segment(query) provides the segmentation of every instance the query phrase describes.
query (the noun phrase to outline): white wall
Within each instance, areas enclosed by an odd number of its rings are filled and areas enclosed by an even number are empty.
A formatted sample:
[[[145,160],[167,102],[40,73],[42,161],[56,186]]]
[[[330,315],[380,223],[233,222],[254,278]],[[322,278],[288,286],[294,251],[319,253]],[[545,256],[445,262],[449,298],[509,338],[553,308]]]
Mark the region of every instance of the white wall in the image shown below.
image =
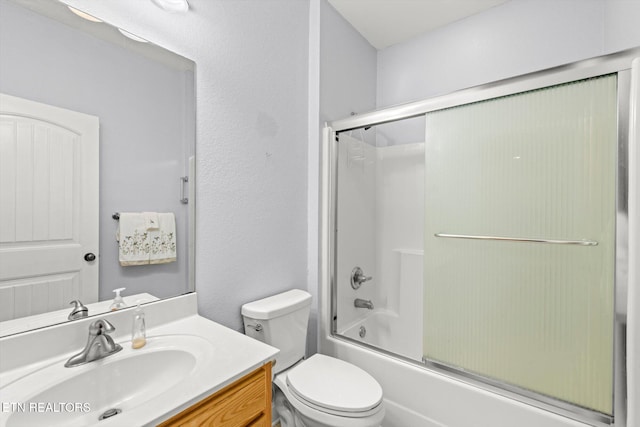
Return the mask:
[[[199,297],[199,313],[235,329],[241,329],[240,306],[246,302],[292,288],[306,288],[307,272],[307,84],[309,5],[307,1],[275,0],[267,1],[238,0],[228,1],[190,0],[191,11],[185,14],[170,14],[162,11],[148,1],[111,0],[107,2],[88,2],[81,0],[64,0],[68,4],[74,5],[197,62],[196,80],[197,94],[197,196],[196,287]]]
[[[380,51],[378,57],[377,106],[383,107],[431,97],[461,89],[608,53],[625,48],[640,45],[640,2],[633,0],[512,0],[507,3]]]
[[[640,26],[638,23],[640,19],[640,1],[636,0],[609,0],[604,3],[605,7],[604,14],[604,46],[605,52],[613,52],[634,47],[640,45]]]
[[[375,106],[377,51],[325,0],[321,0],[320,55],[320,118],[321,124],[348,116],[352,113],[361,113],[374,110]]]

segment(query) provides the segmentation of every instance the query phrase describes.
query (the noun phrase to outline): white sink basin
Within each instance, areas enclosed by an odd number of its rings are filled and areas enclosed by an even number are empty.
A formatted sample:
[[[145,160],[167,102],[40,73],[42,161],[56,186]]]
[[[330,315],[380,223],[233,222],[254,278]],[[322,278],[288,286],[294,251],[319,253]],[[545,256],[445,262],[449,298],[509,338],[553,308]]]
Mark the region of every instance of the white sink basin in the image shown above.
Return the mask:
[[[131,349],[130,342],[119,342],[124,350],[109,357],[77,367],[67,368],[63,366],[66,359],[57,360],[45,367],[30,373],[0,388],[0,401],[13,405],[10,412],[0,414],[0,425],[8,427],[30,427],[35,425],[72,427],[93,425],[106,426],[123,425],[127,412],[165,393],[171,393],[179,384],[195,379],[211,359],[214,349],[210,342],[197,336],[185,335],[149,336],[146,347],[136,350]],[[117,415],[99,422],[99,416],[110,408],[123,411]]]
[[[0,338],[0,427],[57,427],[91,426],[104,427],[153,427],[201,401],[274,359],[278,350],[238,332],[197,315],[197,302],[195,293],[159,301],[145,306],[148,340],[144,348],[132,350],[130,341],[124,341],[132,321],[131,310],[120,310],[103,316],[117,329],[113,339],[123,347],[121,351],[101,360],[65,369],[64,364],[69,357],[79,352],[85,344],[89,326],[96,318],[84,319],[34,331]],[[119,409],[123,412],[106,419],[99,420],[100,415],[111,409]]]

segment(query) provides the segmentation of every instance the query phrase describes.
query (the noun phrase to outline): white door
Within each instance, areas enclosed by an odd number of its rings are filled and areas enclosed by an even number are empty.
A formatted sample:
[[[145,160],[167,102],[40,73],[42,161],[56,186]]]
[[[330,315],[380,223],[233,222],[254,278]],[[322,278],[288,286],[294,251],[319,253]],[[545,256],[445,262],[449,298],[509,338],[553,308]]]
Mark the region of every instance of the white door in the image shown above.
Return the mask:
[[[98,156],[99,122],[97,117],[7,95],[0,93],[0,321],[32,315],[68,307],[71,300],[79,299],[84,303],[96,302],[98,297],[98,248],[99,160]]]

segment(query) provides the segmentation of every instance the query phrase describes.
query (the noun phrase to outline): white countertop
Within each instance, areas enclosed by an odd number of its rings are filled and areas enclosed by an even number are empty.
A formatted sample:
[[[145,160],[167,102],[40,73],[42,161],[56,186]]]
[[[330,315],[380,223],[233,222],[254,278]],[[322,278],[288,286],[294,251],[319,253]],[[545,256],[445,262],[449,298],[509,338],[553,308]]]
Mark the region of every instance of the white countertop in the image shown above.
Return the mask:
[[[98,422],[97,418],[103,409],[101,408],[83,421],[83,425],[95,425],[87,421],[95,419],[95,424],[101,427],[140,426],[153,426],[169,418],[246,375],[263,365],[275,359],[277,349],[193,313],[179,313],[181,305],[195,308],[195,295],[186,295],[177,299],[161,301],[146,306],[147,319],[166,317],[157,325],[158,320],[147,322],[147,345],[135,351],[130,348],[130,325],[134,310],[125,310],[99,317],[108,319],[121,331],[113,337],[115,341],[123,346],[123,350],[102,360],[141,354],[158,350],[154,343],[167,343],[177,336],[196,336],[206,341],[208,349],[204,366],[198,369],[198,374],[191,376],[145,402],[123,410],[121,414]],[[80,324],[70,323],[53,327],[47,335],[47,328],[8,342],[9,337],[0,339],[0,358],[5,359],[4,363],[0,362],[0,401],[13,403],[17,396],[24,396],[23,400],[28,400],[42,390],[56,384],[62,377],[89,371],[102,361],[91,362],[78,367],[70,368],[63,367],[65,361],[84,347],[84,342],[78,346],[79,335],[83,335],[86,342],[87,325],[98,318],[82,319]],[[76,336],[72,346],[65,342],[67,351],[49,354],[42,358],[24,357],[33,352],[33,342],[43,341],[45,345],[52,342],[69,341],[68,335]],[[24,380],[30,374],[34,374],[45,368],[52,373],[34,387]],[[36,388],[41,390],[27,390],[24,395],[14,392],[19,381],[27,387]],[[10,414],[5,407],[0,414],[0,426],[5,427]]]
[[[167,419],[250,373],[264,364],[274,360],[279,350],[240,333],[199,316],[193,316],[173,323],[155,332],[166,334],[175,334],[186,331],[198,331],[198,336],[209,338],[216,348],[216,352],[210,362],[210,368],[195,381],[185,385],[184,390],[172,389],[168,396],[156,399],[152,403],[153,407],[158,411],[157,416],[151,420],[145,422],[149,425],[154,425]],[[160,408],[170,408],[172,404],[176,406],[172,409],[163,412]],[[178,395],[181,395],[180,403],[176,405]],[[106,427],[112,425],[101,422],[101,426]],[[152,342],[153,336],[148,334],[148,340]],[[116,420],[113,426],[118,426]]]

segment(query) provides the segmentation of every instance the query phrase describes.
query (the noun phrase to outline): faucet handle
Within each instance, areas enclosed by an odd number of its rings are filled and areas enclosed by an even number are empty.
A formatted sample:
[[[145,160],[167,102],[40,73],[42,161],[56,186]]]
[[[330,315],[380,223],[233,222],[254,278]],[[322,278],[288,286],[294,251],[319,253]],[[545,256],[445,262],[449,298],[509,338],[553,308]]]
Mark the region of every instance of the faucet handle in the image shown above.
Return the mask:
[[[98,319],[90,325],[89,330],[90,335],[102,335],[111,333],[115,331],[116,329],[110,322],[105,319]]]
[[[357,289],[365,282],[373,279],[373,277],[371,276],[365,276],[362,269],[361,268],[356,266],[352,271],[351,274],[350,279],[351,285],[353,289]]]

